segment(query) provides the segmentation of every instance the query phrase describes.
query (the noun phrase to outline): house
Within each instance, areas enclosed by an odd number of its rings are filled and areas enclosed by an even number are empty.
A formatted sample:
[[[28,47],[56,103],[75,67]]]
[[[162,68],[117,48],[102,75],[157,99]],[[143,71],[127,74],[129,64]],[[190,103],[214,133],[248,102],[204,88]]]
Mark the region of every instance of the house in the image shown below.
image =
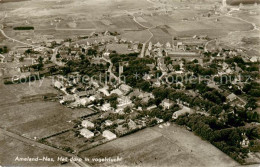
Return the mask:
[[[166,48],[169,49],[171,48],[171,46],[170,42],[167,42],[166,44]]]
[[[123,92],[119,89],[113,89],[115,90],[111,91],[111,94],[117,94],[118,96],[122,96],[123,94]]]
[[[84,128],[80,130],[80,134],[86,138],[88,139],[94,137],[94,133],[85,128]]]
[[[237,96],[233,93],[232,93],[226,97],[230,102],[235,101],[233,100],[237,99]]]
[[[241,135],[243,139],[240,143],[241,147],[246,148],[248,147],[250,142],[248,138],[245,133],[242,133]]]
[[[103,111],[107,111],[111,110],[111,106],[110,103],[106,103],[102,105],[101,110]]]
[[[90,96],[89,99],[91,101],[95,101],[97,99],[93,96]]]
[[[121,84],[119,87],[121,91],[123,91],[125,93],[129,92],[129,91],[133,88],[125,84]]]
[[[85,106],[89,104],[90,102],[91,101],[87,98],[83,98],[79,100],[80,105]]]
[[[156,105],[152,105],[152,106],[147,107],[148,112],[149,111],[158,107]]]
[[[194,113],[194,112],[191,108],[187,107],[184,106],[181,110],[174,112],[172,118],[175,119],[176,119],[180,116],[187,114],[187,113],[190,114]]]
[[[56,88],[60,89],[64,86],[63,85],[61,82],[57,81],[54,82],[54,87],[56,87]]]
[[[72,95],[65,95],[67,96],[63,96],[63,100],[66,104],[66,102],[71,102],[75,101],[75,97]]]
[[[133,130],[137,128],[137,127],[136,123],[132,120],[130,119],[129,123],[128,121],[128,126],[130,130]]]
[[[120,136],[125,134],[126,132],[127,134],[127,128],[122,125],[118,125],[118,126],[115,130],[116,133]]]
[[[112,140],[116,138],[117,136],[115,134],[108,130],[104,130],[106,131],[103,131],[102,136],[109,140]]]
[[[105,123],[106,126],[110,126],[114,124],[113,123],[111,120],[106,120]]]
[[[154,46],[158,48],[161,48],[163,45],[159,42],[157,42]]]
[[[253,56],[250,60],[252,62],[258,62],[260,60],[257,56]]]
[[[109,96],[110,94],[107,89],[107,87],[104,87],[100,89],[97,90],[102,93],[106,96]]]
[[[132,105],[132,102],[129,97],[125,96],[118,98],[119,105],[118,103],[117,107],[119,108],[122,107],[126,107]]]
[[[161,104],[161,106],[165,109],[163,110],[168,109],[170,109],[171,105],[172,107],[174,103],[172,103],[174,102],[168,99],[164,99]]]
[[[85,91],[81,91],[76,93],[79,98],[86,97],[88,96],[88,93]]]
[[[95,127],[93,126],[95,125],[91,122],[87,120],[83,120],[81,125],[86,128],[90,127],[91,128]]]

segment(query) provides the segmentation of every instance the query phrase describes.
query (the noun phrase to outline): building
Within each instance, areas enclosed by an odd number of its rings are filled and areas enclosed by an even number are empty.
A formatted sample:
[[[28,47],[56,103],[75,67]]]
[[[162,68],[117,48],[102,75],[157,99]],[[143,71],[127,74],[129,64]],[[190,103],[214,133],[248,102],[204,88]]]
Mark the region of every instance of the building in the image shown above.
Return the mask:
[[[103,111],[107,111],[111,110],[111,106],[110,103],[106,103],[102,105],[101,110]]]
[[[94,137],[94,133],[85,128],[84,128],[80,130],[80,134],[86,138],[88,139]]]
[[[156,105],[152,105],[152,106],[147,107],[148,112],[149,111],[158,107]]]
[[[109,140],[112,140],[118,137],[115,135],[115,134],[108,130],[104,130],[106,131],[103,131],[102,136]]]
[[[137,128],[137,127],[136,123],[132,120],[130,119],[128,123],[128,125],[129,129],[133,130]]]
[[[118,103],[117,107],[119,108],[124,107],[122,108],[129,106],[133,105],[132,104],[132,102],[129,97],[125,96],[118,98],[119,105]]]
[[[65,102],[71,102],[75,101],[75,97],[72,95],[67,95],[63,97],[63,102],[67,103]]]
[[[57,81],[54,82],[54,87],[56,87],[56,88],[60,89],[64,86],[63,85],[61,82]]]
[[[119,89],[114,89],[113,92],[112,90],[110,94],[117,94],[118,96],[122,96],[123,94],[123,92]]]
[[[191,108],[187,107],[184,106],[181,110],[174,112],[172,118],[175,119],[176,119],[180,116],[187,114],[187,113],[190,114],[194,113],[194,112]]]
[[[91,128],[95,127],[93,126],[95,125],[91,122],[87,120],[83,120],[82,122],[82,126],[86,128],[90,127]]]
[[[237,96],[233,93],[232,93],[226,97],[228,100],[232,102],[233,101],[237,99]]]
[[[197,59],[201,58],[200,54],[199,54],[195,52],[175,52],[169,51],[171,52],[167,52],[167,56],[168,56],[172,59],[183,59],[181,58],[188,59]]]
[[[111,120],[106,120],[105,123],[106,126],[110,126],[114,124],[113,123]]]
[[[174,103],[172,103],[174,102],[168,99],[164,99],[161,104],[161,106],[165,109],[163,110],[168,109],[170,109],[171,105],[172,107]]]
[[[129,92],[132,88],[129,86],[125,84],[122,84],[119,86],[120,90],[121,90],[125,93]]]

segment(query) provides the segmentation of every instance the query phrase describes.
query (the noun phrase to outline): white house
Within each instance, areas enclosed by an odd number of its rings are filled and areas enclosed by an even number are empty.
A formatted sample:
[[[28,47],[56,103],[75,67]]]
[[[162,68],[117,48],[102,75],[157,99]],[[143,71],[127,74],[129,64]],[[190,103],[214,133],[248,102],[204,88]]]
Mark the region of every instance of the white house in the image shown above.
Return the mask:
[[[60,89],[64,86],[63,85],[61,82],[57,81],[54,82],[54,87],[56,87],[56,88]]]
[[[232,102],[233,101],[238,97],[233,93],[232,93],[226,97],[228,100]]]
[[[178,117],[186,114],[187,113],[191,114],[195,112],[191,109],[192,108],[186,107],[184,106],[181,110],[174,112],[172,117],[173,119],[177,119]]]
[[[112,108],[111,107],[110,103],[106,103],[102,105],[101,110],[104,111],[108,111]]]
[[[107,87],[104,87],[100,89],[97,90],[102,93],[106,96],[109,96],[110,95],[107,89]]]
[[[112,90],[110,94],[117,94],[118,96],[122,96],[123,94],[123,92],[119,89],[114,89],[113,92]]]
[[[83,120],[82,122],[82,126],[86,128],[90,127],[91,128],[95,127],[93,126],[95,125],[91,122],[87,120]]]
[[[94,137],[94,133],[85,128],[84,128],[80,130],[80,134],[86,138],[88,139]]]
[[[108,130],[105,130],[102,135],[104,137],[108,139],[108,140],[112,140],[116,138],[117,136],[115,134]]]
[[[83,106],[87,106],[85,105],[89,104],[90,100],[87,98],[83,98],[79,100],[79,103]]]
[[[132,105],[132,102],[129,97],[125,96],[118,98],[119,105],[118,103],[117,107],[119,107],[117,108],[124,107]]]
[[[155,105],[154,105],[147,107],[147,109],[148,111],[154,109],[158,107]]]
[[[132,88],[129,86],[125,84],[121,84],[119,88],[121,88],[119,89],[126,93],[130,91]]]
[[[167,99],[164,99],[161,104],[161,106],[165,109],[170,109],[170,107],[174,104],[171,100]]]
[[[114,124],[113,123],[111,120],[106,120],[105,123],[106,126],[110,126]]]

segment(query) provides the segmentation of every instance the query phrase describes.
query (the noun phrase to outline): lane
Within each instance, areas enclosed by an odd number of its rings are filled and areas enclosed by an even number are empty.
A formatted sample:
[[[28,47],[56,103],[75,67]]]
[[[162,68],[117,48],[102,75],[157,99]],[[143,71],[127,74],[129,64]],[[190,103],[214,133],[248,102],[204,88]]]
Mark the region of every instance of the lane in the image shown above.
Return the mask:
[[[133,21],[148,31],[151,35],[143,44],[140,56],[141,58],[144,57],[145,53],[145,49],[146,45],[154,36],[154,35],[150,30],[156,27],[157,26],[148,27],[144,25],[137,21],[135,16],[133,16],[135,15],[129,12],[130,11],[125,10],[125,12],[133,17]]]
[[[4,37],[8,39],[13,41],[14,42],[15,42],[25,45],[35,48],[41,48],[50,49],[42,46],[38,46],[30,44],[17,40],[6,35],[4,31],[1,29],[0,30],[0,31]]]

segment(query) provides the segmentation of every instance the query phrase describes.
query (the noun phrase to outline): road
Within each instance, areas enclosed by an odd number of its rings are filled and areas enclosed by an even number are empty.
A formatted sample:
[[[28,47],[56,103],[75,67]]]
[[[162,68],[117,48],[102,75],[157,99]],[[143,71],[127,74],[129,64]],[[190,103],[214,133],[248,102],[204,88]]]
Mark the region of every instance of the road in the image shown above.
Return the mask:
[[[15,139],[27,144],[27,145],[31,145],[31,146],[40,148],[41,149],[47,150],[54,153],[68,157],[73,157],[78,159],[79,157],[71,153],[66,152],[62,150],[51,147],[47,145],[42,144],[30,139],[24,137],[8,131],[1,128],[0,129],[0,133],[4,135],[8,136]],[[88,165],[83,162],[76,161],[78,162],[72,162],[75,166],[84,167],[89,167],[89,165]]]
[[[59,28],[55,28],[56,31],[96,31],[96,29],[73,29]]]
[[[113,63],[109,60],[107,60],[107,59],[103,57],[102,59],[107,62],[111,64],[110,65],[108,71],[112,77],[116,79],[118,82],[119,80],[119,79],[112,71]]]
[[[150,30],[156,27],[157,26],[148,27],[142,24],[137,21],[135,16],[133,16],[135,15],[129,12],[130,11],[125,10],[125,12],[133,17],[133,21],[148,31],[151,35],[143,44],[143,47],[142,48],[140,57],[144,57],[145,53],[145,48],[147,43],[152,39],[154,35],[153,34]],[[147,1],[150,2],[152,1]]]
[[[25,45],[35,48],[43,48],[48,49],[48,48],[40,46],[38,46],[30,44],[17,40],[6,35],[4,31],[1,29],[0,30],[0,31],[4,37],[8,39],[13,41],[14,42],[15,42]]]

